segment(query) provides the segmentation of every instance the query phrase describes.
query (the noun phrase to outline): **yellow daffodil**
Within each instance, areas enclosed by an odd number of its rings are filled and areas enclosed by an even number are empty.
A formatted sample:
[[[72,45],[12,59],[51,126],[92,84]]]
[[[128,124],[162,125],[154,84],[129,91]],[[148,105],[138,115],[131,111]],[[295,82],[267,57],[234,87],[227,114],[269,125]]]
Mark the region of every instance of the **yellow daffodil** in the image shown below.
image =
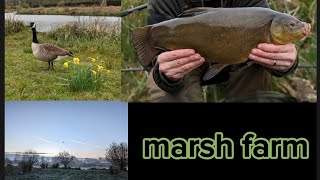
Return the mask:
[[[93,63],[97,62],[96,61],[96,59],[94,58],[90,58]]]
[[[93,70],[91,70],[93,75],[96,76],[97,72]]]
[[[80,59],[78,58],[73,58],[74,65],[75,64],[79,64],[80,63]]]
[[[110,74],[110,70],[106,70],[106,74]]]
[[[66,68],[68,68],[69,63],[67,62],[66,62],[62,65]]]
[[[103,66],[98,65],[98,69],[97,67],[98,72],[102,72],[104,68]]]

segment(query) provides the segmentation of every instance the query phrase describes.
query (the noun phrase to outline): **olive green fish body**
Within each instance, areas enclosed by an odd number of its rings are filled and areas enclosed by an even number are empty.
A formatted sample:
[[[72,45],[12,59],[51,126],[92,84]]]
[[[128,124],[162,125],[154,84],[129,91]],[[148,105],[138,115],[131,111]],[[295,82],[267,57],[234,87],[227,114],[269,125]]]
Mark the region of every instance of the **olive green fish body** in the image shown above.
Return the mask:
[[[193,49],[208,61],[214,63],[223,64],[220,70],[227,65],[243,63],[247,61],[251,50],[256,47],[260,43],[265,43],[284,44],[303,37],[302,33],[303,23],[293,17],[283,13],[277,12],[267,8],[220,8],[210,11],[209,7],[209,11],[201,13],[197,15],[189,17],[177,18],[142,28],[140,28],[132,32],[131,37],[132,43],[138,53],[139,58],[141,65],[148,65],[156,55],[159,49],[171,50],[184,49]],[[295,27],[288,27],[291,21],[298,25]],[[216,71],[209,76],[215,76],[219,71]]]
[[[152,47],[158,47],[172,50],[188,48],[193,49],[204,57],[208,61],[217,63],[234,64],[241,63],[247,60],[250,52],[258,44],[262,42],[270,42],[270,26],[275,12],[271,11],[268,9],[247,11],[230,9],[231,10],[215,11],[206,13],[191,17],[175,19],[162,23],[157,24],[150,29],[150,40],[149,42]]]

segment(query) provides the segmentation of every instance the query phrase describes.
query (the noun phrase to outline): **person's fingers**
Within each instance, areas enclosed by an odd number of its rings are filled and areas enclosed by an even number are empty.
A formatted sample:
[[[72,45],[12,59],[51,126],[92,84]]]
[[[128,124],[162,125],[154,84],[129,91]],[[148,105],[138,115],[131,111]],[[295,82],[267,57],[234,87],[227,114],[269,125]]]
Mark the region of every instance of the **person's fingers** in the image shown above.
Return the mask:
[[[272,53],[260,50],[261,49],[253,49],[251,52],[251,54],[256,56],[268,59],[281,60],[294,61],[295,57],[296,58],[294,53]]]
[[[182,78],[188,73],[202,65],[204,61],[204,60],[205,59],[201,60],[198,62],[194,62],[194,66],[191,68],[190,68],[186,71],[185,72],[176,74],[171,77],[174,79],[180,79]]]
[[[260,43],[262,44],[259,44],[257,48],[267,52],[288,52],[292,51],[295,47],[295,45],[294,44],[278,45],[264,43]]]
[[[188,57],[181,58],[176,60],[164,62],[161,63],[159,69],[162,72],[164,72],[174,68],[180,67],[186,64],[191,62],[200,60],[202,57],[198,54],[197,53]]]
[[[181,58],[190,56],[196,53],[195,52],[193,49],[181,49],[179,50],[168,51],[163,53],[162,53],[158,56],[157,60],[159,63],[164,62],[175,60]]]
[[[202,65],[205,61],[205,59],[203,58],[199,59],[201,60],[191,62],[184,65],[183,66],[172,69],[164,74],[170,78],[175,80],[180,79],[185,75],[195,69]]]
[[[275,66],[274,64],[274,60],[276,60],[276,66],[282,66],[288,68],[286,67],[291,67],[291,66],[293,62],[285,60],[269,59],[261,57],[251,54],[249,55],[249,59],[253,60],[258,63],[264,65],[271,66]]]

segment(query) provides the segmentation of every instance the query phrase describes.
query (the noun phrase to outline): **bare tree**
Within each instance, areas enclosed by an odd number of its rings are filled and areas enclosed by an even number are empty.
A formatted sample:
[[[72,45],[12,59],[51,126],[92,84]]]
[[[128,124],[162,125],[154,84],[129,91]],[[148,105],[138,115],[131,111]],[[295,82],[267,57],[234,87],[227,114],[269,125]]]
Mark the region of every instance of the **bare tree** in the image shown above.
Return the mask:
[[[126,168],[128,164],[128,146],[127,144],[122,142],[123,143],[118,144],[114,142],[110,145],[109,149],[106,150],[106,159],[110,161],[113,167],[118,168],[121,170],[126,170]]]
[[[70,155],[69,152],[65,151],[62,152],[61,151],[57,157],[58,162],[59,162],[64,165],[64,168],[68,168],[70,163],[75,159],[75,156]]]
[[[40,160],[41,164],[40,167],[43,169],[48,168],[49,164],[46,160],[47,159],[43,156],[42,155],[40,159],[42,160]]]
[[[102,2],[100,4],[101,7],[106,6],[107,6],[107,0],[102,0]]]
[[[39,161],[39,154],[37,152],[30,149],[31,150],[26,150],[20,157],[18,161],[19,166],[22,168],[23,173],[29,172],[33,171],[32,170],[33,165]]]
[[[34,164],[38,162],[39,160],[39,154],[35,151],[30,149],[30,150],[25,151],[22,156],[22,160],[25,161],[26,161],[33,165]]]

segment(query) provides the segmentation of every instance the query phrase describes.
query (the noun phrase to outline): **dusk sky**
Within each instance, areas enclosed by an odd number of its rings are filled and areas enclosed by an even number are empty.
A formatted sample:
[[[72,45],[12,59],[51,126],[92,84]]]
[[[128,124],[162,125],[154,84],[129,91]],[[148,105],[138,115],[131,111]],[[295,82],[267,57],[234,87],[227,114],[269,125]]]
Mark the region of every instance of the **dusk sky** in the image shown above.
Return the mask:
[[[102,101],[13,101],[5,103],[5,152],[23,152],[28,149],[32,149],[40,153],[48,153],[47,156],[55,156],[60,152],[65,150],[78,157],[85,157],[92,158],[105,157],[105,149],[113,142],[119,143],[122,142],[128,142],[128,112],[127,103],[120,102]]]

